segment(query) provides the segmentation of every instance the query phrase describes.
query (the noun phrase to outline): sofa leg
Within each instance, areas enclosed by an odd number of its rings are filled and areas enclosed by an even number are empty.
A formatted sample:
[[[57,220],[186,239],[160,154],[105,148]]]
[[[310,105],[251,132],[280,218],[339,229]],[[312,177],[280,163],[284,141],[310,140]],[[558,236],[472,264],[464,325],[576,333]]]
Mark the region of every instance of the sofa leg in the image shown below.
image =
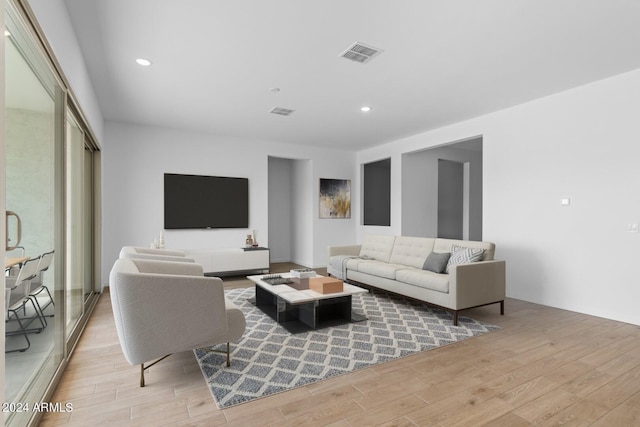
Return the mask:
[[[453,313],[453,324],[454,326],[458,326],[458,312],[456,309]]]
[[[500,314],[503,315],[504,315],[504,300],[500,301]]]

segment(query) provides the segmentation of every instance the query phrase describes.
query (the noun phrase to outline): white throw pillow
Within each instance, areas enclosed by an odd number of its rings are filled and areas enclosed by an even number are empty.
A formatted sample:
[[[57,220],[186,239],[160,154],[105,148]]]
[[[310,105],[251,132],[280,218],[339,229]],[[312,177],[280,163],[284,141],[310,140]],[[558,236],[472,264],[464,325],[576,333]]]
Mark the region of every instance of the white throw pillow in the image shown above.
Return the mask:
[[[447,264],[446,271],[449,274],[450,267],[454,265],[465,264],[474,262],[478,261],[482,259],[484,253],[484,249],[476,248],[470,248],[452,245],[451,251],[451,255]]]

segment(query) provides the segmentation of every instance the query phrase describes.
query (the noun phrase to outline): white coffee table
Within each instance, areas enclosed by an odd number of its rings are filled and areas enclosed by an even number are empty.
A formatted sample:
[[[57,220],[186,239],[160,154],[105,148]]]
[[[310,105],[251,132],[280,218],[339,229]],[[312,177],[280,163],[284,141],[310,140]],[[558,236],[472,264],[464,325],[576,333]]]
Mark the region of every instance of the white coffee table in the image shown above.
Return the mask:
[[[323,294],[296,284],[298,283],[272,285],[261,279],[272,275],[254,275],[246,277],[255,283],[255,305],[274,318],[277,322],[283,324],[293,321],[300,322],[309,327],[315,329],[328,322],[335,323],[336,321],[347,322],[361,321],[366,319],[362,314],[352,312],[352,295],[369,292],[367,290],[344,282],[342,292]],[[282,278],[292,279],[291,273],[281,273]],[[322,277],[316,274],[316,277]]]

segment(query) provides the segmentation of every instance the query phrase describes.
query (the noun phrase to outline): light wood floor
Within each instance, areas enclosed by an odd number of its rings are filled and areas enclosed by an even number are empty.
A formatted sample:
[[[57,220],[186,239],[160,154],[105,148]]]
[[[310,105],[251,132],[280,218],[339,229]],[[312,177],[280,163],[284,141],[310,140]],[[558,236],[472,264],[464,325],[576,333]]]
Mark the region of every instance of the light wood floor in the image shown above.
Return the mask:
[[[269,426],[482,426],[640,426],[640,327],[511,299],[506,301],[506,316],[500,316],[498,305],[465,311],[465,315],[501,326],[501,330],[454,344],[223,410],[217,409],[192,352],[176,354],[150,369],[146,376],[147,387],[139,388],[139,366],[129,366],[121,352],[114,326],[109,295],[104,293],[74,354],[52,401],[73,404],[73,413],[46,414],[40,426],[81,426],[106,424],[122,426]],[[227,281],[226,287],[246,287],[247,281]]]

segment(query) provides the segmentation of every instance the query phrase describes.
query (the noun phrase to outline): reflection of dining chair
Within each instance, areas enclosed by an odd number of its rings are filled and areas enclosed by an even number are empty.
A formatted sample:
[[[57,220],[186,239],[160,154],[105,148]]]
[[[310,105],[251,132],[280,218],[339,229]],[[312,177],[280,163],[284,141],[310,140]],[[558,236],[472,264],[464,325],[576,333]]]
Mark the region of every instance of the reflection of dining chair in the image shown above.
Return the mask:
[[[35,277],[31,280],[31,284],[29,293],[29,297],[32,298],[41,314],[44,316],[44,310],[51,304],[55,305],[54,301],[50,292],[46,285],[44,285],[43,273],[49,269],[54,255],[54,251],[48,252],[41,255],[40,260]],[[49,300],[41,307],[37,297],[43,290],[47,293]],[[47,317],[53,317],[53,314],[46,316]]]
[[[18,331],[6,331],[4,336],[23,335],[26,341],[26,347],[23,347],[11,350],[6,350],[6,342],[5,345],[5,353],[19,352],[23,352],[30,348],[30,341],[28,337],[27,333],[22,322],[20,318],[17,314],[16,310],[20,310],[21,307],[14,306],[10,303],[12,292],[11,288],[7,287],[5,290],[5,323],[11,320],[16,320],[19,326],[20,330]]]
[[[37,269],[40,262],[40,256],[29,260],[23,263],[17,276],[5,277],[6,288],[5,293],[8,302],[5,303],[6,313],[5,322],[17,321],[20,331],[5,331],[6,336],[19,334],[24,335],[28,343],[27,347],[14,351],[25,351],[30,345],[27,334],[32,332],[39,333],[47,326],[46,320],[42,316],[34,302],[29,296],[30,287],[30,283],[37,273]],[[30,301],[36,315],[32,317],[27,317],[27,303]],[[29,329],[30,324],[36,319],[40,321],[41,327],[38,327]],[[21,311],[24,316],[19,316]]]

